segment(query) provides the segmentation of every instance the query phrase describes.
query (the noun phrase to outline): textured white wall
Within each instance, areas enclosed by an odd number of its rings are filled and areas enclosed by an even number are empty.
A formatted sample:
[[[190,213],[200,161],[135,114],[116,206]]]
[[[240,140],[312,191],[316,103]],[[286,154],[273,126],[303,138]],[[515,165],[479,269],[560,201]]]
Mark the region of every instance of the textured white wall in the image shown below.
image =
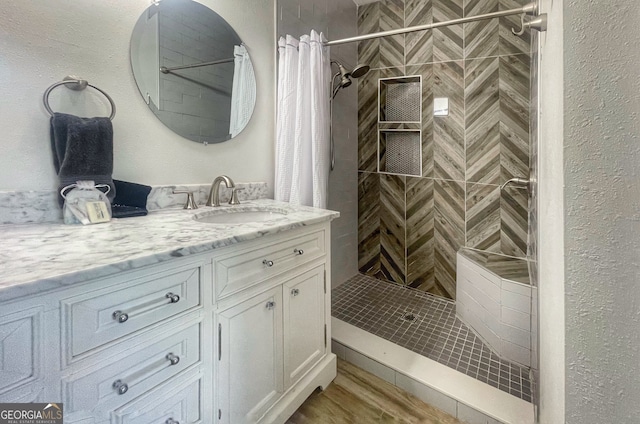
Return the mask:
[[[176,135],[159,122],[143,101],[135,84],[129,64],[129,41],[132,30],[139,16],[150,4],[150,0],[3,0],[0,9],[0,94],[0,190],[53,189],[57,186],[49,141],[49,119],[41,100],[44,89],[70,74],[78,75],[109,93],[117,105],[117,115],[114,121],[114,177],[147,184],[206,183],[221,174],[227,174],[238,181],[267,181],[271,188],[273,183],[274,96],[275,92],[274,75],[275,57],[274,0],[200,0],[228,21],[248,46],[256,71],[258,98],[253,118],[243,133],[231,141],[205,147]],[[85,93],[75,94],[61,87],[51,93],[51,104],[66,112],[74,113],[105,114],[104,105],[95,104],[98,97]]]
[[[566,357],[566,422],[571,424],[594,423],[637,423],[640,418],[640,51],[638,45],[638,24],[640,17],[640,3],[636,0],[565,0],[565,149],[564,153],[565,167]]]
[[[539,119],[540,133],[538,149],[538,212],[538,247],[539,285],[538,289],[539,319],[539,410],[540,424],[559,424],[564,422],[565,377],[564,348],[565,343],[564,312],[564,259],[563,156],[563,110],[564,106],[563,91],[563,5],[561,0],[542,0],[541,11],[549,14],[548,31],[540,35],[540,70]]]

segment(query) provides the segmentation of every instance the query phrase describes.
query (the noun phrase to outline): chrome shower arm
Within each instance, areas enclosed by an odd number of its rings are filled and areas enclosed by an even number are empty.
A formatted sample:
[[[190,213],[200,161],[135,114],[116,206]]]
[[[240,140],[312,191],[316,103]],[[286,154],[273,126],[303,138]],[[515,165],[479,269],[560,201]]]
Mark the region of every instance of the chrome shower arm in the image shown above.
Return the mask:
[[[500,186],[500,190],[506,189],[504,188],[512,183],[514,186],[518,186],[518,188],[529,188],[530,184],[530,180],[525,178],[516,177],[508,180]]]

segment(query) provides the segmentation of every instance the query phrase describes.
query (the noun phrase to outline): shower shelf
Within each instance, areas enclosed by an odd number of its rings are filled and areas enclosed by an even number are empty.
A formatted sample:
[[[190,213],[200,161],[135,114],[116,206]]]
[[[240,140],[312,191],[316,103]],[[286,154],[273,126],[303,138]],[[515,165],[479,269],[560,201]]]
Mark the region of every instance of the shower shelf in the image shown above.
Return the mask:
[[[411,76],[379,79],[379,122],[416,123],[421,123],[421,99],[422,87],[421,76]]]
[[[379,112],[378,125],[378,172],[405,175],[422,176],[422,77],[419,75],[378,79],[378,108]]]
[[[408,175],[421,176],[421,131],[417,130],[393,130],[389,131],[380,131],[379,136],[379,172]]]

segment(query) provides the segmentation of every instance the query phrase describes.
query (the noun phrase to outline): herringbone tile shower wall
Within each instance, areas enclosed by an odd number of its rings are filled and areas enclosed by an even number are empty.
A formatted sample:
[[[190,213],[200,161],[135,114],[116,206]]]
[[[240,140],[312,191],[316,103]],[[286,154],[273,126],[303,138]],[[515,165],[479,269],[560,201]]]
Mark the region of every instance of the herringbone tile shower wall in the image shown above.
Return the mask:
[[[520,257],[526,256],[528,200],[526,191],[511,187],[501,191],[498,186],[512,177],[529,177],[530,33],[518,38],[511,34],[511,28],[519,25],[519,17],[508,17],[360,42],[358,47],[359,63],[369,64],[373,70],[358,81],[359,105],[359,265],[361,272],[455,299],[456,287],[456,253],[459,248],[466,247]],[[422,176],[398,175],[378,172],[378,78],[422,75]],[[529,0],[381,0],[358,8],[358,33],[363,34],[442,21],[523,6]],[[449,98],[449,117],[433,117],[433,102],[436,97]]]

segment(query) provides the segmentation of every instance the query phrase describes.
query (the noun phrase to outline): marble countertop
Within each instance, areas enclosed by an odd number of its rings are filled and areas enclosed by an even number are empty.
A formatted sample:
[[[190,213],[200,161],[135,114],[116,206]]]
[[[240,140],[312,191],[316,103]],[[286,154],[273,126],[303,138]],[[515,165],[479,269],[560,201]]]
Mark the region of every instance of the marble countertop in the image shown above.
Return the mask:
[[[288,211],[285,216],[277,220],[245,224],[208,224],[195,221],[192,216],[215,209],[208,207],[202,207],[196,210],[168,209],[152,212],[143,217],[115,219],[108,223],[85,226],[76,226],[60,224],[34,224],[0,225],[0,301],[31,295],[89,280],[170,260],[174,258],[211,251],[217,248],[337,218],[338,212],[288,204],[267,199],[244,202],[239,207],[258,210],[265,207],[274,207]],[[222,206],[214,210],[228,210],[239,206]]]

